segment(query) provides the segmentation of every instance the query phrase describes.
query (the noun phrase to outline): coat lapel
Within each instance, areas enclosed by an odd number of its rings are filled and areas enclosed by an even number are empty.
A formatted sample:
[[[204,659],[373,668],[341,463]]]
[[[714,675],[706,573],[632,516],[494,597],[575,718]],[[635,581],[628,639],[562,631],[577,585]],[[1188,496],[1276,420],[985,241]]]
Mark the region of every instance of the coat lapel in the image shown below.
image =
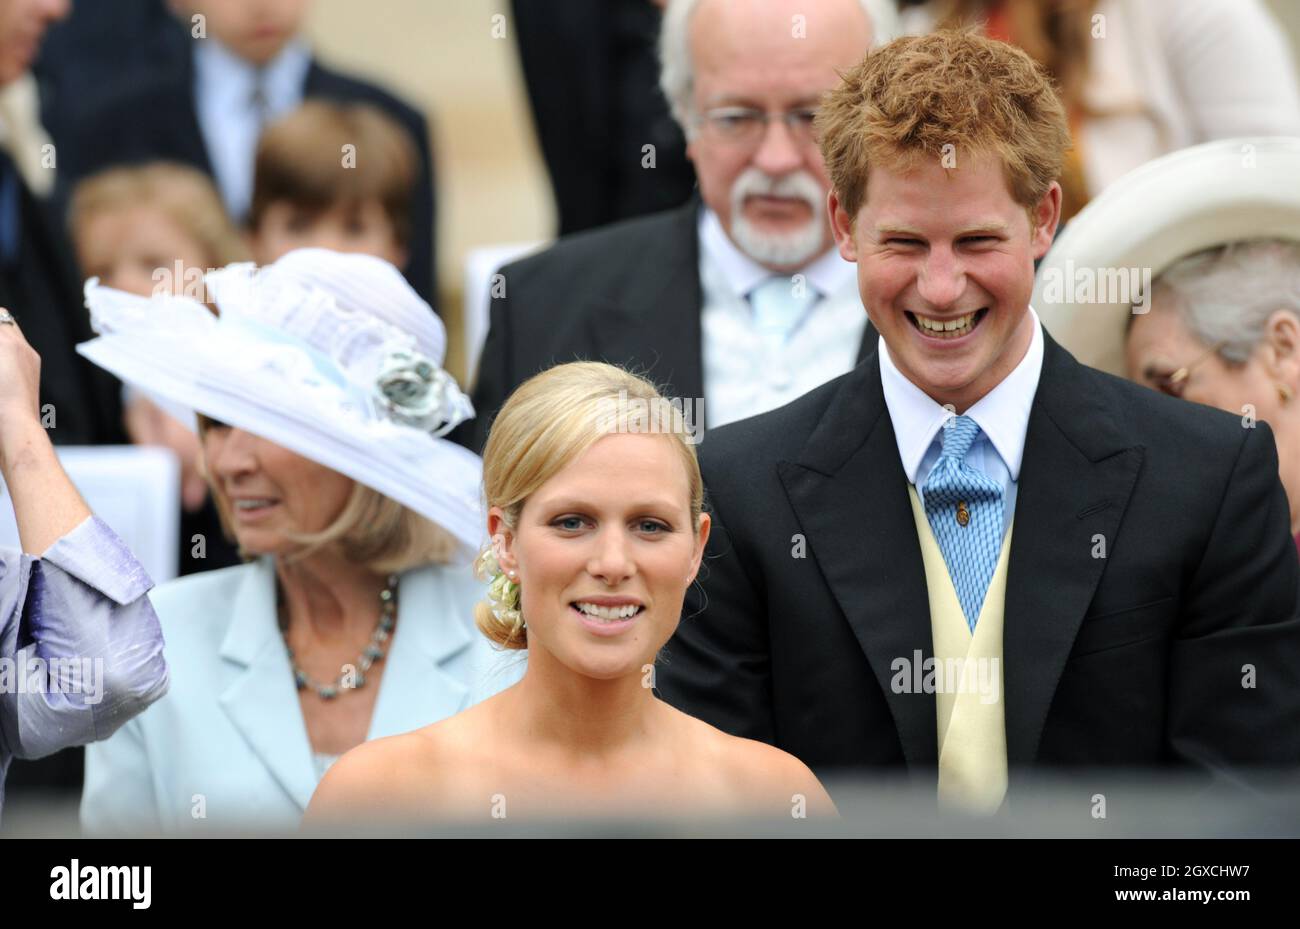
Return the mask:
[[[859,365],[877,350],[879,336],[869,318],[864,328],[855,365]]]
[[[778,462],[778,472],[808,545],[851,627],[891,710],[907,763],[913,767],[937,764],[936,703],[933,693],[897,693],[891,684],[898,658],[912,664],[918,651],[923,659],[933,654],[926,583],[920,548],[894,432],[883,398],[877,355],[872,354],[843,380],[797,462]]]
[[[233,668],[235,676],[218,698],[228,717],[272,775],[304,811],[316,785],[310,746],[288,657],[275,614],[274,562],[262,557],[248,573],[235,596],[232,621],[219,653]]]
[[[1093,555],[1100,537],[1111,548],[1143,460],[1143,447],[1125,441],[1089,373],[1045,333],[1043,370],[1030,416],[1018,489],[1004,613],[1004,684],[1008,761],[1012,766],[1033,763],[1058,680],[1107,561]],[[926,579],[894,433],[883,397],[877,357],[873,354],[843,382],[797,461],[778,463],[778,473],[815,558],[854,633],[891,709],[908,765],[937,764],[936,706],[933,694],[894,692],[891,665],[896,659],[933,656]]]
[[[1008,762],[1013,766],[1034,762],[1046,717],[1073,643],[1107,562],[1098,545],[1101,541],[1110,552],[1143,460],[1144,448],[1125,441],[1099,394],[1092,372],[1077,362],[1045,332],[1043,368],[1031,411],[1018,486],[1004,616],[1004,684]]]
[[[215,172],[198,118],[196,101],[197,87],[193,56],[194,42],[185,41],[183,65],[184,80],[173,84],[164,84],[164,92],[170,99],[164,107],[165,112],[175,115],[165,121],[170,138],[171,157],[193,164],[215,181]]]
[[[303,82],[303,98],[319,97],[334,98],[350,97],[347,92],[351,89],[340,74],[321,65],[313,55]]]
[[[447,672],[445,664],[471,646],[473,632],[452,613],[456,605],[466,603],[466,598],[451,589],[452,582],[445,568],[426,567],[402,574],[399,588],[398,623],[385,670],[367,738],[372,739],[398,734],[426,726],[467,708],[470,695],[469,684]]]
[[[702,327],[703,294],[699,274],[699,247],[698,226],[701,201],[697,195],[686,205],[673,213],[661,235],[647,240],[645,249],[636,259],[644,270],[637,289],[617,300],[600,304],[590,318],[590,332],[597,358],[642,372],[673,397],[704,398]],[[860,363],[876,351],[878,334],[868,319],[861,338],[856,363]],[[654,347],[647,357],[646,346]]]
[[[701,321],[702,294],[700,282],[697,223],[700,203],[697,197],[671,215],[659,235],[647,239],[641,254],[627,256],[627,261],[635,261],[641,268],[635,289],[617,299],[597,305],[588,318],[595,357],[642,373],[664,389],[666,396],[692,399],[704,396]]]
[[[268,770],[303,811],[317,786],[312,751],[291,669],[274,610],[275,594],[273,561],[264,557],[249,571],[235,596],[232,622],[219,652],[236,673],[219,697],[223,710]],[[446,570],[426,566],[400,575],[397,626],[388,655],[367,739],[410,731],[459,712],[469,703],[469,685],[451,674],[444,665],[471,645],[471,633],[463,623],[450,621],[449,606],[466,600],[450,589]]]

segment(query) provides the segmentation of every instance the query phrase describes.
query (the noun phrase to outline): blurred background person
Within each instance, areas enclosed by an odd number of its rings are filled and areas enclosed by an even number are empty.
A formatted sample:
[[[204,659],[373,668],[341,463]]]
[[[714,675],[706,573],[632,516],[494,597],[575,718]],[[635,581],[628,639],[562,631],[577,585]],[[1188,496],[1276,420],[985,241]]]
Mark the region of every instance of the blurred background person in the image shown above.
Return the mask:
[[[684,594],[697,575],[710,529],[699,466],[683,420],[649,382],[608,364],[576,363],[557,366],[533,378],[512,395],[492,430],[483,464],[488,530],[492,540],[479,559],[489,597],[477,606],[477,626],[496,646],[528,650],[528,670],[519,683],[454,718],[353,750],[322,783],[313,799],[306,822],[403,823],[442,818],[489,822],[502,814],[495,797],[504,797],[506,817],[717,815],[790,816],[792,797],[803,795],[810,816],[835,816],[835,806],[812,772],[798,758],[760,742],[733,737],[658,700],[645,674],[680,621]]]
[[[1300,384],[1300,241],[1257,239],[1221,244],[1179,259],[1156,280],[1150,313],[1132,316],[1126,343],[1128,377],[1155,389],[1270,424],[1278,447],[1279,473],[1289,498],[1292,532],[1300,548],[1300,419],[1295,401]]]
[[[480,460],[439,435],[473,411],[440,365],[445,339],[440,321],[390,264],[371,257],[305,248],[261,269],[241,264],[208,275],[220,317],[193,301],[141,298],[97,287],[87,298],[103,336],[81,350],[151,392],[192,405],[200,416],[204,467],[219,508],[249,563],[164,584],[154,596],[175,674],[169,697],[87,757],[82,819],[87,831],[115,833],[296,826],[320,777],[338,755],[367,739],[404,732],[452,715],[511,680],[489,673],[493,650],[473,629],[473,609],[482,592],[465,562],[481,541]]]
[[[311,0],[172,0],[171,5],[180,20],[174,27],[190,34],[180,66],[161,81],[157,74],[142,75],[106,96],[70,131],[61,147],[73,178],[109,165],[164,158],[191,164],[212,175],[232,220],[243,225],[251,208],[256,147],[262,131],[269,122],[296,109],[306,99],[319,98],[377,106],[403,127],[418,153],[415,190],[408,204],[411,245],[404,273],[425,301],[434,301],[434,207],[432,158],[427,121],[417,110],[376,85],[327,68],[317,61],[302,33]]]
[[[461,430],[457,439],[481,449],[492,416],[516,385],[556,362],[590,358],[607,361],[652,377],[672,396],[704,401],[701,428],[710,428],[773,408],[850,369],[876,343],[858,298],[853,267],[835,251],[824,207],[829,185],[811,124],[822,95],[873,46],[893,34],[892,5],[874,0],[736,0],[671,0],[666,9],[661,44],[661,85],[688,140],[688,152],[699,178],[700,196],[683,207],[563,239],[549,250],[503,268],[474,394],[477,422]]]
[[[1054,245],[1038,271],[1034,302],[1045,325],[1080,361],[1167,393],[1239,415],[1246,429],[1267,422],[1276,440],[1280,478],[1288,496],[1292,533],[1300,542],[1300,292],[1300,137],[1230,139],[1198,146],[1155,160],[1126,176],[1095,198]],[[1107,273],[1139,278],[1140,292],[1115,293],[1105,285]],[[1085,289],[1085,276],[1097,282]]]
[[[1128,171],[1155,157],[1201,142],[1242,135],[1290,135],[1300,133],[1300,91],[1293,56],[1281,27],[1261,0],[1073,0],[928,0],[904,10],[904,30],[910,33],[978,23],[988,36],[1022,47],[1057,79],[1069,119],[1073,144],[1062,175],[1064,223],[1092,197]]]
[[[168,291],[178,295],[200,283],[203,272],[249,258],[244,242],[224,212],[220,199],[207,176],[192,167],[157,161],[139,166],[111,168],[80,181],[73,194],[69,216],[69,229],[83,279],[98,278],[104,286],[147,297],[156,292]],[[128,385],[123,388],[124,424],[132,444],[170,447],[181,463],[181,511],[178,566],[180,575],[238,564],[239,560],[234,548],[224,537],[205,482],[198,469],[199,445],[194,430]],[[201,559],[195,557],[194,535],[199,534],[205,541]]]
[[[551,183],[560,236],[679,206],[690,198],[695,186],[695,173],[686,155],[686,141],[660,90],[657,47],[664,0],[513,0],[514,34],[537,137]],[[648,168],[646,146],[653,146],[653,160]]]
[[[317,247],[343,252],[373,254],[401,268],[406,262],[411,244],[410,202],[416,191],[417,154],[401,127],[374,107],[311,101],[268,127],[259,141],[248,233],[252,254],[259,264],[270,263],[296,248]]]
[[[71,13],[50,28],[33,68],[39,84],[42,119],[57,143],[64,141],[80,119],[95,111],[115,85],[154,78],[162,80],[182,67],[188,38],[168,6],[168,0],[115,0],[109,4],[92,0],[70,0]]]
[[[7,310],[0,307],[0,473],[18,525],[22,551],[0,549],[0,735],[0,810],[4,805],[6,773],[14,757],[38,758],[63,748],[105,738],[168,691],[168,676],[159,621],[146,594],[154,583],[116,534],[90,510],[63,470],[38,413],[40,360]]]
[[[42,416],[54,444],[98,444],[124,441],[119,393],[115,381],[76,356],[73,346],[91,335],[79,295],[75,269],[55,203],[50,202],[57,163],[48,133],[42,123],[36,83],[30,72],[46,28],[69,13],[69,0],[0,0],[0,305],[12,306],[26,337],[40,357]]]

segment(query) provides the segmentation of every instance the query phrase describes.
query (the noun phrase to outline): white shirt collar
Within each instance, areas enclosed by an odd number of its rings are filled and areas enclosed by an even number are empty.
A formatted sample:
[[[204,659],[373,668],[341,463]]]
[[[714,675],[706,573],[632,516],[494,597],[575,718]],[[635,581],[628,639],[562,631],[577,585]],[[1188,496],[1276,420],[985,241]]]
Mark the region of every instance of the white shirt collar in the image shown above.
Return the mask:
[[[699,237],[701,249],[716,263],[728,288],[740,299],[746,299],[751,290],[775,274],[741,251],[726,234],[716,213],[704,205],[700,210]],[[837,249],[833,246],[799,271],[821,295],[826,296],[839,293],[842,288],[856,285],[855,266],[841,257]]]
[[[1043,338],[1039,319],[1031,305],[1028,309],[1034,321],[1030,346],[1017,366],[998,384],[964,413],[977,423],[1007,467],[1012,481],[1017,481],[1022,459],[1029,416],[1041,372],[1043,353]],[[921,462],[944,422],[955,414],[937,403],[903,375],[894,364],[882,336],[878,348],[883,392],[894,430],[903,468],[910,483],[915,484]]]
[[[311,53],[306,43],[300,39],[291,40],[274,59],[260,69],[241,58],[215,38],[210,37],[196,43],[194,62],[196,79],[206,92],[242,110],[247,108],[260,71],[269,109],[272,114],[280,115],[295,108],[301,101],[306,76],[311,64]]]

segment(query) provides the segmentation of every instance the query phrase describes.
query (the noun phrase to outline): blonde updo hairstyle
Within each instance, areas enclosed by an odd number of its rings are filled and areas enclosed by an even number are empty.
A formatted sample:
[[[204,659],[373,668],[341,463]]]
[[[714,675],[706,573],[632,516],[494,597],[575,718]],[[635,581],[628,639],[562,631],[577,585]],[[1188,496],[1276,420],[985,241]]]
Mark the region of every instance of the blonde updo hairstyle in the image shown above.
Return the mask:
[[[650,431],[637,417],[650,410],[648,422],[671,425],[657,429],[679,450],[688,478],[692,527],[698,535],[703,504],[703,483],[694,447],[688,440],[683,415],[648,380],[615,366],[596,362],[576,362],[555,366],[527,380],[512,393],[495,418],[483,453],[484,492],[487,508],[501,507],[504,524],[514,531],[527,498],[599,440],[609,433]],[[507,649],[528,648],[525,617],[516,624],[498,617],[487,600],[478,602],[475,612],[477,626],[494,644]],[[480,564],[493,553],[490,544],[480,556]]]

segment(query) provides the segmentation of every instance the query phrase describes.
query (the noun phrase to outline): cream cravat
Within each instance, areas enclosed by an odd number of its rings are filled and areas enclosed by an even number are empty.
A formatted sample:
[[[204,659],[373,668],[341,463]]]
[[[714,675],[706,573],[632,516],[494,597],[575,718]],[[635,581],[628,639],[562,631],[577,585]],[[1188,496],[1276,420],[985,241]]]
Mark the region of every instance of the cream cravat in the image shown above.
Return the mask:
[[[21,77],[0,89],[0,145],[10,156],[27,187],[37,196],[46,196],[53,188],[55,177],[54,160],[46,161],[46,154],[55,152],[51,139],[40,121],[39,95],[36,80],[28,71]]]

